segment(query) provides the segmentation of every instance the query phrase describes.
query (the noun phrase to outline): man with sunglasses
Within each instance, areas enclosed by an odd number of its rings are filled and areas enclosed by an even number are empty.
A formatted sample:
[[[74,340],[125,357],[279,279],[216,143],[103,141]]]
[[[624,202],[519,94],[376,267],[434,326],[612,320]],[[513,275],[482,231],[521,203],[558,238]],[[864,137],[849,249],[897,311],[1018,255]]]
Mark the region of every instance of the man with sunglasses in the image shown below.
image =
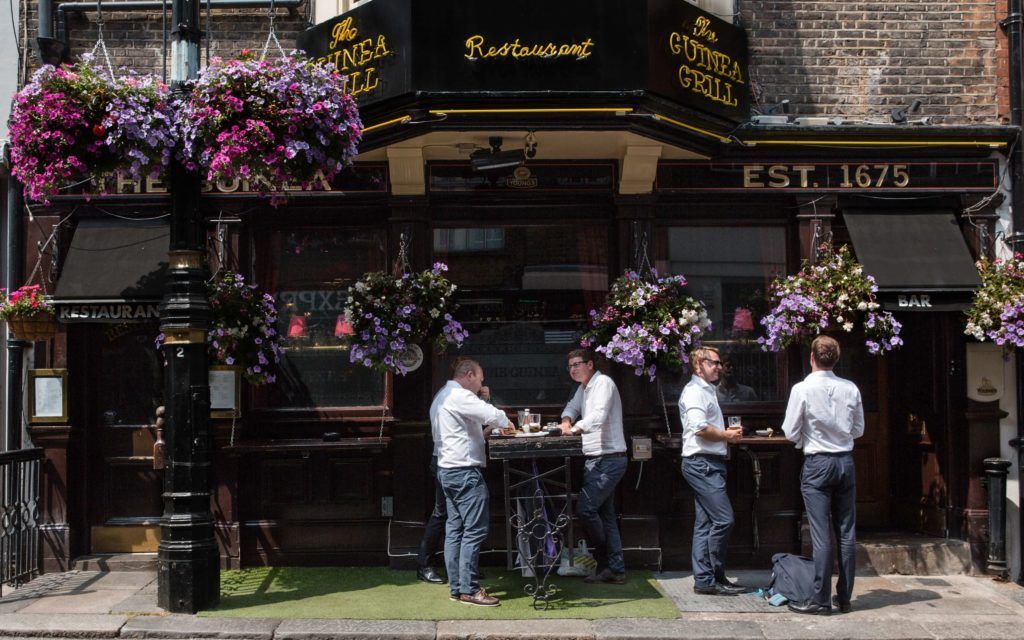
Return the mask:
[[[625,473],[628,463],[623,427],[621,398],[612,378],[595,369],[593,352],[588,349],[577,349],[568,353],[568,369],[570,377],[580,385],[562,412],[561,428],[564,435],[582,435],[582,449],[585,459],[583,485],[579,495],[576,512],[592,548],[597,565],[595,574],[584,579],[589,583],[621,584],[625,582],[623,553],[614,502],[616,488]]]
[[[729,582],[725,575],[724,566],[730,533],[734,519],[733,512],[726,488],[726,460],[729,442],[738,442],[742,435],[742,429],[725,429],[724,418],[718,403],[715,386],[721,379],[722,361],[718,350],[712,347],[699,347],[690,354],[690,364],[694,375],[685,387],[678,402],[683,432],[682,459],[681,465],[683,477],[695,493],[695,519],[691,554],[695,593],[706,595],[735,595],[746,592],[745,588]]]

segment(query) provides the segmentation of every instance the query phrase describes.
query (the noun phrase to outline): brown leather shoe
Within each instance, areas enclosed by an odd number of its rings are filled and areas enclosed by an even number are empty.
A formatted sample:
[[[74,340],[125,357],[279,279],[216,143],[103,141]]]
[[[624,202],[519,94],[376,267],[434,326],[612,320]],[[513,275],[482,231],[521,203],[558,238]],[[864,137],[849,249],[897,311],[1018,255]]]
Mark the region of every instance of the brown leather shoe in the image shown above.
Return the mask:
[[[461,594],[459,600],[461,603],[485,607],[495,607],[500,605],[499,600],[495,597],[488,595],[484,588],[480,588],[477,592],[471,595],[465,594]]]

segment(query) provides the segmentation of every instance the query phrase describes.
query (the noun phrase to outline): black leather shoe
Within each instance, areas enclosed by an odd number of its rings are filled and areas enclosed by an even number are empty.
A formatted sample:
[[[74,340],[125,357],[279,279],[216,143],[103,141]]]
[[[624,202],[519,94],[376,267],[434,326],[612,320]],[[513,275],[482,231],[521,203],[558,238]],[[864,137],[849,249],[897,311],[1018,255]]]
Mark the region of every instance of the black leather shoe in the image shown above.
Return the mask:
[[[840,602],[837,596],[833,596],[832,601],[832,605],[841,613],[848,613],[852,611],[852,606],[849,601],[845,602]]]
[[[729,594],[739,595],[750,592],[748,588],[726,580],[724,580],[717,583],[719,589]]]
[[[715,584],[707,587],[694,586],[694,593],[701,595],[732,596],[738,595],[739,592],[719,584]]]
[[[430,567],[426,567],[417,569],[417,578],[422,581],[435,584],[442,584],[446,582],[434,568]]]
[[[817,604],[812,602],[795,602],[789,601],[788,606],[789,610],[797,613],[813,615],[830,615],[832,610],[830,606]]]

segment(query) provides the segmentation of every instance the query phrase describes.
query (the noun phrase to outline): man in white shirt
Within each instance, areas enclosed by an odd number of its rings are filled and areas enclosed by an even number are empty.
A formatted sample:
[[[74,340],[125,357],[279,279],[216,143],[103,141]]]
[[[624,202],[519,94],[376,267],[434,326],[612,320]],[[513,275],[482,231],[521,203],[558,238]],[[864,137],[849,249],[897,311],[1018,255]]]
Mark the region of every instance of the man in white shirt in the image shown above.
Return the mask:
[[[576,349],[568,354],[568,370],[571,378],[580,384],[574,395],[562,412],[561,428],[564,435],[582,434],[582,451],[586,457],[583,480],[576,511],[592,549],[597,566],[595,574],[584,579],[590,583],[624,584],[625,580],[623,551],[614,504],[616,488],[624,475],[628,464],[623,428],[621,399],[614,381],[595,368],[593,352],[588,349]]]
[[[792,389],[782,429],[786,437],[804,451],[801,488],[810,529],[815,569],[814,596],[809,602],[789,603],[789,608],[795,612],[811,614],[829,614],[833,601],[830,597],[833,556],[831,537],[833,530],[839,547],[839,572],[834,603],[842,613],[849,612],[855,573],[855,547],[856,493],[855,470],[852,454],[854,440],[864,434],[864,417],[861,394],[853,382],[836,376],[832,371],[840,356],[840,347],[836,340],[827,336],[819,336],[812,342],[810,360],[812,372]]]
[[[438,478],[446,499],[445,561],[452,600],[478,606],[499,606],[498,599],[488,594],[477,582],[480,548],[488,533],[489,495],[483,472],[486,462],[485,438],[494,428],[513,429],[505,413],[478,398],[484,379],[483,370],[477,362],[465,358],[456,365],[453,376],[438,393],[436,407],[432,404],[431,423],[438,445]]]
[[[690,363],[693,373],[678,402],[683,432],[682,459],[681,467],[684,478],[695,493],[695,519],[691,554],[695,593],[707,595],[735,595],[746,592],[745,588],[730,582],[725,575],[724,567],[730,534],[734,519],[733,512],[726,488],[726,460],[729,442],[738,442],[742,436],[742,429],[725,429],[723,415],[718,403],[715,385],[721,377],[722,363],[718,350],[712,347],[699,347],[690,354]]]

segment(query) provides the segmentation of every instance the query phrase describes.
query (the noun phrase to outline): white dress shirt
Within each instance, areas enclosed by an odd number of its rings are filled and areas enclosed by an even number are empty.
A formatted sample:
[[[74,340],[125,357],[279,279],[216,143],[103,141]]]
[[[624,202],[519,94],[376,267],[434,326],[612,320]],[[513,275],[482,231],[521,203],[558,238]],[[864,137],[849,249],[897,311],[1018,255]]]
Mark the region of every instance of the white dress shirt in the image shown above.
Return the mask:
[[[839,377],[830,371],[815,371],[794,386],[791,392],[782,429],[786,437],[806,454],[847,452],[853,450],[854,440],[863,435],[865,426],[861,394],[853,382]]]
[[[627,451],[624,437],[621,400],[617,387],[611,377],[596,371],[585,387],[581,384],[562,412],[562,417],[574,422],[573,427],[582,431],[582,451],[585,456],[596,456]]]
[[[438,466],[442,468],[471,467],[485,467],[487,460],[483,430],[484,426],[503,427],[508,424],[508,419],[504,412],[485,402],[453,380],[449,380],[436,396],[430,410],[431,427],[437,449]]]
[[[681,394],[678,404],[683,432],[682,457],[687,457],[697,454],[707,454],[724,456],[728,454],[728,444],[724,441],[711,441],[696,435],[708,425],[724,429],[724,418],[717,399],[716,387],[698,376],[693,375]]]

